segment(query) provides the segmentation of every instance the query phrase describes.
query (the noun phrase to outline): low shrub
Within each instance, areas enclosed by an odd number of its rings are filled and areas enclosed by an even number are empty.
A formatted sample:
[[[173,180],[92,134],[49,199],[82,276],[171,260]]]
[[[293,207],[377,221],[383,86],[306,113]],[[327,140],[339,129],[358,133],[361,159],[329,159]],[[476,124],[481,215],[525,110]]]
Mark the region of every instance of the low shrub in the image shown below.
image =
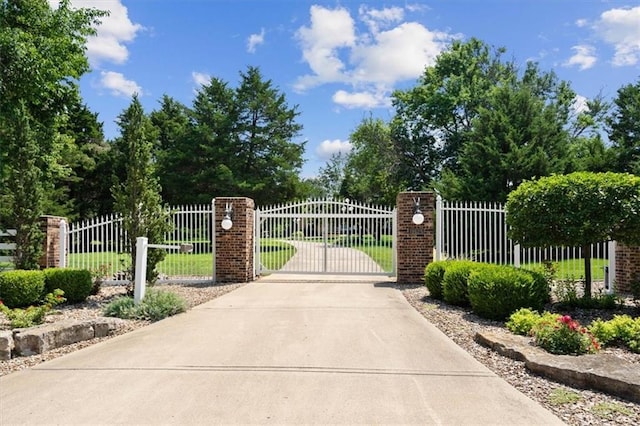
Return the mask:
[[[628,315],[615,315],[610,321],[604,321],[600,319],[593,321],[588,330],[604,345],[620,344],[628,347],[631,351],[640,353],[640,317],[634,319]]]
[[[594,336],[587,328],[582,326],[576,321],[566,314],[553,321],[541,321],[533,327],[532,332],[536,344],[551,353],[563,355],[578,355],[597,352],[600,348],[600,344]]]
[[[451,260],[446,268],[443,275],[442,284],[442,293],[444,301],[450,304],[461,306],[469,306],[469,301],[467,283],[470,273],[474,270],[482,267],[484,264],[466,260]]]
[[[44,293],[45,285],[45,278],[42,271],[32,270],[13,270],[11,271],[5,271],[0,273],[0,300],[9,308],[20,308],[36,304],[40,300]]]
[[[23,328],[30,327],[43,323],[45,315],[56,305],[65,301],[62,290],[58,289],[51,293],[50,293],[45,296],[43,304],[39,306],[30,306],[26,309],[16,308],[11,309],[6,306],[0,300],[0,312],[4,314],[10,322],[11,328]]]
[[[424,278],[426,287],[429,291],[430,296],[435,299],[441,300],[443,298],[442,285],[443,277],[447,267],[452,262],[445,260],[443,261],[436,261],[431,263],[426,266]]]
[[[103,310],[103,315],[110,317],[115,317],[125,319],[130,319],[134,318],[135,306],[133,298],[128,296],[121,296],[116,298],[105,306]]]
[[[66,298],[69,303],[76,303],[83,302],[92,292],[93,286],[91,272],[81,269],[55,268],[51,268],[43,270],[45,277],[45,292],[51,292],[56,289],[63,290]]]
[[[103,311],[105,316],[118,317],[124,319],[137,319],[142,320],[157,321],[176,314],[186,311],[187,307],[186,301],[180,296],[173,293],[150,288],[146,293],[141,303],[135,306],[133,298],[125,296],[119,297],[107,305]]]
[[[549,288],[547,282],[542,274],[505,265],[488,265],[474,271],[469,275],[468,284],[468,295],[473,311],[480,316],[491,319],[502,320],[518,309],[525,308],[541,311],[549,298]]]
[[[512,333],[526,336],[531,334],[531,330],[539,323],[543,321],[553,322],[562,316],[561,315],[545,311],[541,314],[528,308],[522,308],[510,314],[509,319],[505,325]]]

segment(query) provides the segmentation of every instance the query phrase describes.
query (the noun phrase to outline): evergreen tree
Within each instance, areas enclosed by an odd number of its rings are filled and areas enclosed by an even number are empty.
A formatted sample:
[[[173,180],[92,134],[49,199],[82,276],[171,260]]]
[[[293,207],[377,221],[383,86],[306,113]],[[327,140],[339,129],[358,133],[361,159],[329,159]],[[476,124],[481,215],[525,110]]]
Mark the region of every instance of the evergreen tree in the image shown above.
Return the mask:
[[[125,171],[121,182],[116,182],[112,188],[115,212],[121,215],[123,219],[123,226],[127,234],[127,245],[130,251],[132,263],[131,268],[131,280],[135,275],[136,253],[136,241],[138,237],[147,237],[150,244],[157,244],[162,242],[166,232],[170,231],[170,211],[161,204],[160,188],[156,174],[152,156],[154,147],[157,142],[157,132],[150,120],[145,114],[136,94],[130,105],[118,118],[118,124],[121,130],[121,135],[115,142],[120,156],[119,160],[124,166]],[[147,280],[153,283],[157,277],[156,265],[165,258],[165,250],[153,250],[148,251],[147,268]]]
[[[615,171],[628,172],[640,175],[640,79],[634,84],[629,84],[620,88],[614,101],[614,111],[607,121],[609,128],[609,138],[612,143],[612,147],[615,158]]]

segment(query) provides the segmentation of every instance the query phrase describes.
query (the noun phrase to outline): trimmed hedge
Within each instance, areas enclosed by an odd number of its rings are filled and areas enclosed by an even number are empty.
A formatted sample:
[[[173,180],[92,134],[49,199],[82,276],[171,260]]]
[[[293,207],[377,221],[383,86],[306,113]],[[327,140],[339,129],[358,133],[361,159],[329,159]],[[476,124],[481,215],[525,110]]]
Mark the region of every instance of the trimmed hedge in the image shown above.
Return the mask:
[[[91,273],[87,270],[78,269],[56,268],[52,268],[43,270],[45,277],[45,290],[47,293],[52,292],[56,289],[60,289],[64,291],[64,295],[68,303],[76,303],[83,302],[92,293],[93,285]]]
[[[45,277],[42,271],[36,270],[14,270],[0,273],[0,300],[9,308],[21,308],[33,305],[40,301],[43,296],[45,287]]]
[[[527,308],[540,311],[544,308],[545,303],[549,300],[550,291],[548,283],[542,274],[505,265],[487,265],[486,267],[475,270],[469,275],[468,284],[468,295],[473,311],[480,316],[486,318],[500,320],[506,319],[513,312],[521,308]]]
[[[444,301],[450,304],[461,306],[468,306],[470,303],[468,295],[467,282],[470,274],[474,269],[482,268],[485,264],[480,263],[467,260],[458,260],[449,262],[451,263],[447,266],[442,279],[442,292]]]
[[[440,300],[443,298],[442,285],[443,277],[447,267],[453,262],[446,260],[441,261],[436,261],[431,263],[426,266],[424,278],[426,286],[432,298]]]

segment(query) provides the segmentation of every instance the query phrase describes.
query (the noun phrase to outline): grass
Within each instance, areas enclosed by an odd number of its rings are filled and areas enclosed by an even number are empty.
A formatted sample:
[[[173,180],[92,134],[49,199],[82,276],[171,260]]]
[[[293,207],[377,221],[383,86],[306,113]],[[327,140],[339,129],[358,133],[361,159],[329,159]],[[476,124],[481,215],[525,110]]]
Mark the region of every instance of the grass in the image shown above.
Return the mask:
[[[631,416],[633,412],[621,404],[617,403],[600,402],[596,404],[591,408],[592,412],[599,417],[604,418],[613,418],[614,416],[619,414],[627,416]]]
[[[283,267],[286,262],[296,253],[295,247],[283,241],[265,238],[260,240],[260,260],[263,266],[269,270],[273,271],[278,270]]]
[[[556,278],[563,280],[574,279],[576,280],[583,279],[585,275],[584,259],[571,259],[555,262],[553,262],[556,268]],[[591,262],[592,280],[599,281],[604,280],[604,266],[608,266],[608,259],[592,258]],[[543,263],[541,262],[522,264],[522,267],[528,269],[543,269]]]
[[[351,248],[359,250],[365,253],[369,256],[386,272],[391,272],[393,267],[393,254],[391,246],[381,245],[374,246],[370,245],[356,245]]]
[[[582,398],[578,393],[561,388],[555,388],[550,394],[548,398],[549,402],[553,405],[558,405],[571,404],[578,401]]]

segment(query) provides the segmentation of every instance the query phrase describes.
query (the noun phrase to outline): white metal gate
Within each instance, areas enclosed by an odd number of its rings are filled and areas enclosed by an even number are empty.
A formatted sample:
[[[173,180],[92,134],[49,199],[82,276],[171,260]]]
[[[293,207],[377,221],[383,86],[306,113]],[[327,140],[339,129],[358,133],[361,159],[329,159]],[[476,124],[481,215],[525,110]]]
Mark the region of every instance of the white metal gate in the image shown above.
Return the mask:
[[[255,251],[255,273],[259,275],[271,272],[303,274],[332,274],[395,275],[395,245],[396,209],[378,206],[368,206],[345,199],[344,201],[322,200],[312,200],[268,207],[256,210],[254,231]]]

